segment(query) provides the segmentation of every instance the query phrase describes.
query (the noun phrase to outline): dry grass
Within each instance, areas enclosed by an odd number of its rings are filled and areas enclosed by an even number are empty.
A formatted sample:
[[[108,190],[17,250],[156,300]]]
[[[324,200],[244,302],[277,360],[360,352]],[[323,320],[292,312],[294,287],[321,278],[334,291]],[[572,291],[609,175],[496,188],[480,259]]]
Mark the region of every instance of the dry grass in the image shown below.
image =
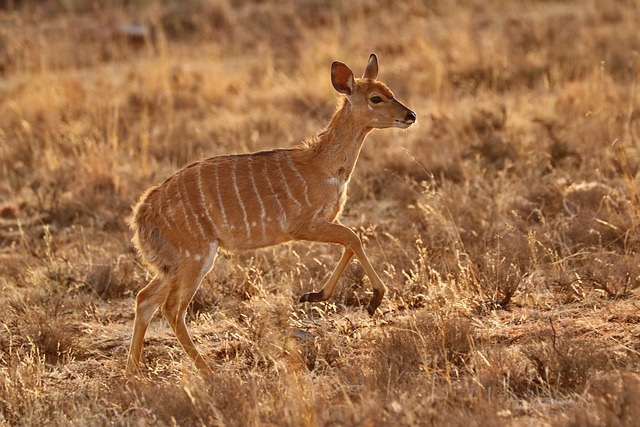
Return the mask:
[[[640,416],[639,214],[640,144],[640,4],[636,0],[542,1],[358,1],[114,1],[0,1],[0,425],[466,425],[632,426]],[[381,76],[420,120],[409,132],[387,131],[371,134],[357,166],[343,220],[358,231],[390,292],[373,320],[361,308],[371,289],[358,263],[350,265],[335,297],[329,303],[299,306],[297,298],[326,280],[340,253],[335,247],[304,243],[220,257],[189,311],[190,330],[217,373],[208,381],[200,379],[162,319],[152,321],[143,356],[144,379],[126,383],[122,375],[132,323],[134,294],[149,279],[132,250],[126,220],[140,192],[186,163],[207,156],[292,145],[326,124],[336,103],[327,72],[331,60],[340,59],[359,70],[372,50],[380,54]]]

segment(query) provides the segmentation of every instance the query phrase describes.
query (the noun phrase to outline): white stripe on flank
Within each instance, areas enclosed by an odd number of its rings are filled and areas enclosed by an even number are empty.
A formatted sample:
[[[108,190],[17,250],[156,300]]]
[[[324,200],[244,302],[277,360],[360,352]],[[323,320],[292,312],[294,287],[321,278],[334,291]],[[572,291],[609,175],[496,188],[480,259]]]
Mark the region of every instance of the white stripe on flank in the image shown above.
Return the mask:
[[[227,218],[226,213],[221,196],[219,183],[218,168],[218,164],[214,160],[213,164],[214,166],[215,184],[216,194],[219,208],[222,216],[224,229],[225,228],[228,232],[229,228],[229,224]]]
[[[176,203],[175,203],[170,199],[168,199],[167,202],[166,208],[167,214],[167,218],[166,222],[170,228],[171,229],[177,228],[177,222],[176,218],[180,215],[176,215],[175,208]],[[167,193],[170,193],[168,186],[167,188]]]
[[[254,176],[253,167],[253,157],[248,157],[248,168],[250,180],[252,184],[254,192],[256,196],[260,206],[261,212],[260,214],[262,233],[263,240],[266,234],[265,223],[266,212],[265,209],[264,204],[257,188]]]
[[[236,173],[237,157],[233,155],[232,170],[232,181],[239,204],[243,213],[243,220],[244,220],[247,238],[250,238],[250,228],[248,220],[247,212],[241,197],[238,185],[237,184]]]
[[[173,217],[171,207],[171,203],[169,199],[167,209],[168,216],[164,214],[163,207],[163,196],[165,192],[165,188],[163,187],[156,190],[159,192],[158,197],[158,216],[162,219],[166,226],[170,229],[174,228],[175,224],[175,221]]]
[[[288,185],[287,180],[284,174],[281,166],[280,157],[277,153],[276,157],[278,169],[287,194],[288,198],[293,200],[294,203],[298,206],[298,210],[300,210],[302,206],[300,202],[295,198]]]
[[[198,216],[192,206],[188,198],[188,191],[184,179],[180,179],[181,187],[184,191],[186,196],[185,202],[186,200],[186,205],[188,206],[192,216],[195,218],[195,222],[198,229],[202,238],[204,239],[206,238],[206,234],[201,224],[200,223]]]
[[[269,172],[267,168],[268,158],[265,154],[263,165],[263,173],[268,185],[270,192],[274,197],[280,210],[280,223],[281,229],[284,229],[286,225],[286,221],[287,217],[283,206],[278,197],[278,195],[275,191],[272,185],[271,181],[269,177]],[[275,154],[276,157],[279,154]]]
[[[215,234],[219,235],[217,228],[209,212],[206,202],[205,196],[203,191],[201,171],[202,163],[199,163],[197,167],[197,184],[201,202],[201,205],[204,213]]]
[[[289,156],[287,156],[287,163],[291,170],[299,177],[302,184],[304,188],[304,193],[305,201],[308,206],[312,206],[308,198],[308,188],[307,183],[305,178],[298,170],[295,166],[295,165]]]
[[[178,201],[182,211],[186,227],[189,232],[192,236],[197,237],[197,236],[192,227],[188,218],[188,214],[184,203],[179,182],[175,182],[181,180],[179,175],[174,182],[177,187],[178,187],[176,192],[178,197]]]

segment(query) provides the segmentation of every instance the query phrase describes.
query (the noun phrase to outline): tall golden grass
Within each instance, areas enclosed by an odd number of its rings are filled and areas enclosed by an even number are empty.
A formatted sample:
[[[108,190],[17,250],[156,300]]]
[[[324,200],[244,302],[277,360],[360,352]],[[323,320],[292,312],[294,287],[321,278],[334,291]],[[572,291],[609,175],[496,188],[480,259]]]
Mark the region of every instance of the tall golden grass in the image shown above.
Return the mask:
[[[8,1],[0,2],[0,424],[5,425],[406,425],[476,425],[633,426],[640,417],[639,241],[640,103],[640,4],[637,0],[577,1],[293,1]],[[122,376],[133,318],[134,295],[149,278],[133,252],[126,220],[139,194],[186,163],[206,156],[291,146],[326,125],[337,101],[329,79],[329,64],[336,59],[362,70],[371,51],[380,55],[380,76],[418,116],[419,123],[408,131],[379,132],[369,136],[354,175],[342,221],[356,229],[390,290],[378,316],[370,319],[361,305],[370,298],[362,269],[353,262],[331,302],[299,306],[297,298],[325,281],[340,253],[336,247],[303,243],[221,257],[197,294],[189,314],[190,329],[217,374],[206,382],[198,376],[161,318],[154,320],[147,336],[142,380],[127,383]]]

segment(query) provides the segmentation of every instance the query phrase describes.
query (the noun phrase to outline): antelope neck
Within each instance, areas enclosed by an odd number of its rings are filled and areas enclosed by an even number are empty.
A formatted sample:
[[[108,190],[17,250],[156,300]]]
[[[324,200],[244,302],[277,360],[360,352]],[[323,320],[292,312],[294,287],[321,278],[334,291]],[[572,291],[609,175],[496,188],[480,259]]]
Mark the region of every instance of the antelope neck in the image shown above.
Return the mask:
[[[372,129],[367,127],[354,124],[357,120],[354,116],[349,102],[345,100],[342,105],[334,114],[326,129],[319,134],[313,148],[312,162],[331,177],[336,178],[342,183],[347,182],[354,168],[365,138]]]

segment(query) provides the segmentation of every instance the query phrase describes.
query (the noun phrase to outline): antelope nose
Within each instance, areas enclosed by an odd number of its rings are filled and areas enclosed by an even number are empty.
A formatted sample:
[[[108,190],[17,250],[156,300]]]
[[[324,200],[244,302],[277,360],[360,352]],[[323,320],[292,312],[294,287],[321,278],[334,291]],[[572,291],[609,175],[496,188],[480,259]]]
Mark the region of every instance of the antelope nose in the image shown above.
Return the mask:
[[[417,119],[417,117],[415,113],[413,111],[409,110],[408,110],[405,117],[405,121],[408,123],[415,123]]]

